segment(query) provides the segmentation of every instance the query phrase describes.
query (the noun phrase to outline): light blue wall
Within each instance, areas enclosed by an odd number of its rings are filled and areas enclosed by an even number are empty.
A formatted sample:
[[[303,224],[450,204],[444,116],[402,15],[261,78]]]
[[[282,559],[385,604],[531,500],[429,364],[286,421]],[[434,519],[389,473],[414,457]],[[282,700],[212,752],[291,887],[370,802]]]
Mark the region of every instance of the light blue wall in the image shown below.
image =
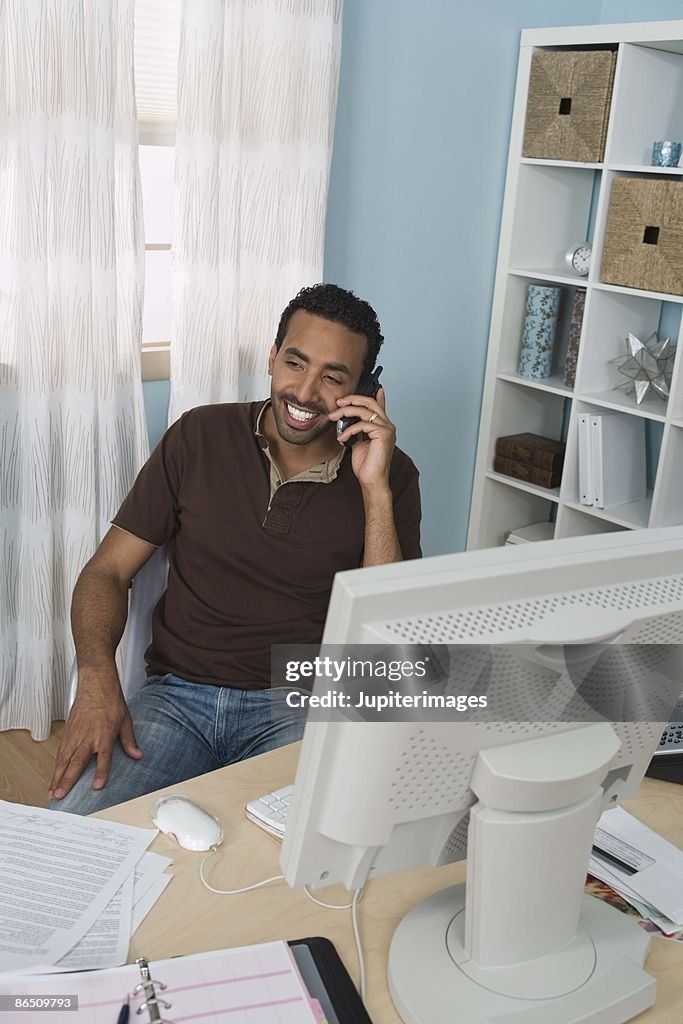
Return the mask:
[[[673,20],[683,19],[683,0],[603,0],[600,21],[605,24],[636,21]]]
[[[386,338],[383,354],[388,406],[398,426],[399,444],[411,455],[421,471],[424,512],[424,550],[428,554],[457,550],[465,546],[519,41],[521,27],[599,23],[601,0],[371,0],[345,0],[341,75],[328,212],[325,278],[351,288],[376,306]]]

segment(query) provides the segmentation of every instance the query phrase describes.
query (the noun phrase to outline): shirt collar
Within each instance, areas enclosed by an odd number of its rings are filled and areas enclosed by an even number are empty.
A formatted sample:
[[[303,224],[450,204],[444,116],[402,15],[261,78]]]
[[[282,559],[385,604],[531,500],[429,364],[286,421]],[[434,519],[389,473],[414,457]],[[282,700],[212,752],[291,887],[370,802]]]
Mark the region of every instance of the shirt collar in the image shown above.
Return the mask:
[[[340,446],[340,450],[332,459],[325,460],[290,478],[285,482],[305,481],[328,483],[335,479],[346,451],[344,447]],[[281,474],[273,456],[270,451],[267,438],[263,432],[263,422],[266,411],[271,406],[271,400],[266,398],[257,414],[254,430],[259,446],[268,458],[271,466],[279,477],[279,483],[284,482]]]

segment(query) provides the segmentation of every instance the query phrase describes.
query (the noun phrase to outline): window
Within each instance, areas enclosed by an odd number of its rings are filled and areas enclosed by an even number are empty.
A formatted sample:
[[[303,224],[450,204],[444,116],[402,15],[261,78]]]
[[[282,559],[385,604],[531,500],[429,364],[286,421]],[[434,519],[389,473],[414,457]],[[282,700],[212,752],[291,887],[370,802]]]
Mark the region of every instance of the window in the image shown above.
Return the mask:
[[[174,171],[175,151],[173,147],[160,145],[139,145],[139,155],[143,202],[145,246],[145,284],[142,335],[143,361],[143,379],[168,379],[169,350],[171,333],[171,251],[174,235]]]

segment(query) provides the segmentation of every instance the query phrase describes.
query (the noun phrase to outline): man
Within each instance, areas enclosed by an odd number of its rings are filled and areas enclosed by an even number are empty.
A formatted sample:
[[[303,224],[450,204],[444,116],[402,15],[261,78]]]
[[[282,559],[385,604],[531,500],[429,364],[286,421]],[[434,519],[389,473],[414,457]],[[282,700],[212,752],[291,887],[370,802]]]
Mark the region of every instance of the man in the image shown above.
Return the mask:
[[[72,621],[79,671],[78,691],[57,756],[49,793],[55,808],[86,814],[301,738],[305,712],[287,707],[285,689],[270,689],[270,645],[320,642],[334,573],[342,570],[419,557],[420,506],[417,469],[395,445],[395,427],[387,416],[383,390],[374,399],[353,394],[363,371],[372,370],[383,339],[374,309],[338,286],[323,284],[303,289],[284,311],[270,355],[271,398],[264,402],[204,406],[189,411],[167,431],[138,477],[95,555],[82,571],[73,595]],[[152,643],[146,654],[150,679],[125,705],[113,657],[125,627],[129,583],[158,546],[166,543],[170,562],[167,589],[154,612]],[[337,438],[336,423],[343,415],[360,418]],[[346,449],[343,444],[362,431],[367,436]]]

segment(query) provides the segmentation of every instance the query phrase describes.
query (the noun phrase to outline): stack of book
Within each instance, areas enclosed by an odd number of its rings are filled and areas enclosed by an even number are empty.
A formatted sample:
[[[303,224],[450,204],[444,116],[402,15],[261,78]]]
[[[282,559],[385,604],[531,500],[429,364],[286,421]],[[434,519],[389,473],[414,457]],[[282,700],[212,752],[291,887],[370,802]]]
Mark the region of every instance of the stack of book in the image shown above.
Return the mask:
[[[565,450],[564,442],[531,433],[519,433],[498,438],[496,442],[494,464],[494,471],[541,487],[550,488],[558,487],[561,479]]]
[[[645,421],[640,417],[616,413],[604,413],[597,416],[582,412],[578,417],[579,498],[581,504],[602,508],[607,508],[642,500],[646,494],[646,456]]]

